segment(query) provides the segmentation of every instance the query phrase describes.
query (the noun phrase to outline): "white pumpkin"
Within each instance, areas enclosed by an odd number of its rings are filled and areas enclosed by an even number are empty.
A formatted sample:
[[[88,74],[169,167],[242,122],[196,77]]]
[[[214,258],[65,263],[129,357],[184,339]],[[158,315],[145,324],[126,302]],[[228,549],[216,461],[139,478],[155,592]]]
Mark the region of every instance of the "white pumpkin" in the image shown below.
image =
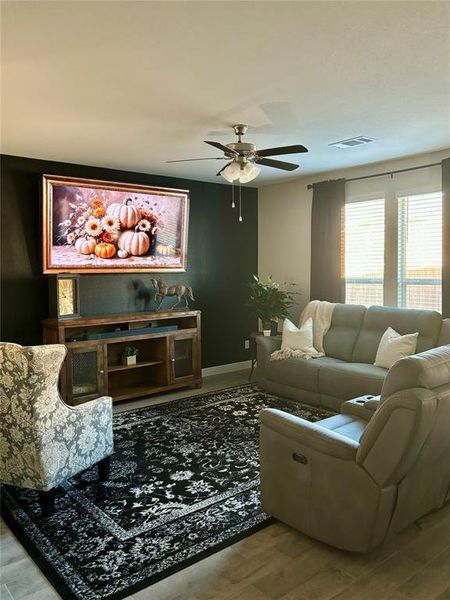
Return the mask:
[[[123,232],[119,238],[118,242],[118,246],[120,250],[125,250],[129,254],[135,256],[141,256],[147,253],[149,249],[150,245],[150,240],[146,233],[132,230],[128,230]]]
[[[109,206],[107,210],[107,214],[112,216],[118,219],[121,227],[124,229],[130,229],[136,226],[136,225],[141,218],[141,213],[140,209],[128,203],[132,201],[129,197],[122,204],[114,203]]]
[[[96,246],[96,242],[94,238],[87,238],[83,237],[77,239],[75,243],[75,247],[77,251],[81,254],[86,255],[93,253]]]
[[[157,253],[163,256],[175,256],[176,254],[176,249],[171,245],[160,244],[162,243],[158,244],[157,243],[156,249]]]
[[[128,253],[127,251],[123,249],[119,249],[118,253],[118,257],[124,259],[128,257]]]

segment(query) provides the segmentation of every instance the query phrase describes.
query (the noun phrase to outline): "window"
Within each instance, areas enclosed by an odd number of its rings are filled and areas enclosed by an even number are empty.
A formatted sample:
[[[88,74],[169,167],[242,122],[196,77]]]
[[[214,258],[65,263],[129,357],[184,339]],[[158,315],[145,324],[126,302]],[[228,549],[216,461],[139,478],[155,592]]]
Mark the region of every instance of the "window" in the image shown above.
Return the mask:
[[[431,193],[398,198],[398,265],[397,286],[398,306],[410,308],[420,308],[441,311],[442,286],[441,282],[442,248],[442,193]]]
[[[346,203],[345,208],[345,273],[346,303],[369,305],[383,305],[384,263],[384,199],[379,199]]]

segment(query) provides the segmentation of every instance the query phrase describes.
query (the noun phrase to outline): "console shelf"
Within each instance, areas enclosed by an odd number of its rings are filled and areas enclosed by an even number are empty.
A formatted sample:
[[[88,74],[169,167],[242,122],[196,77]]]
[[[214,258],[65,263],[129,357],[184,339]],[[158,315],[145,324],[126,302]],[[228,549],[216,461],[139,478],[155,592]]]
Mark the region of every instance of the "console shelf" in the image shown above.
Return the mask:
[[[119,364],[117,365],[108,365],[108,372],[112,372],[139,368],[156,365],[164,364],[164,361],[147,361],[143,362],[137,362],[136,364],[128,365]]]
[[[67,347],[67,355],[60,379],[61,393],[68,403],[79,404],[103,395],[110,395],[116,401],[153,394],[190,385],[201,386],[201,311],[175,310],[173,311],[123,314],[67,319],[48,319],[42,322],[44,343],[61,343]],[[122,365],[120,357],[126,345],[134,345],[138,350],[138,363],[131,365]],[[154,328],[167,327],[171,330],[162,331]],[[133,334],[134,329],[140,333]]]

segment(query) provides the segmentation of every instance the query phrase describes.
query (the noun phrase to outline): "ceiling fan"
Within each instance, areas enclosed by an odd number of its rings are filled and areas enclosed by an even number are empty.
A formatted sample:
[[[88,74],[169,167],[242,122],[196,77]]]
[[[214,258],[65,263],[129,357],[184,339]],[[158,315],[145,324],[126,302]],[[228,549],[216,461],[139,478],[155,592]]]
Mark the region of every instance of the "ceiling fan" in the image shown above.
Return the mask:
[[[235,124],[233,129],[238,138],[237,142],[230,143],[225,145],[219,142],[209,141],[204,142],[224,152],[224,156],[219,157],[186,159],[165,161],[171,163],[204,160],[230,160],[216,175],[220,175],[230,182],[237,180],[241,183],[246,183],[254,179],[260,173],[260,169],[259,165],[288,171],[292,171],[298,168],[298,164],[275,160],[266,157],[290,154],[295,154],[308,152],[307,148],[302,145],[295,145],[257,150],[255,145],[251,143],[242,142],[242,137],[246,133],[248,126],[244,124]]]

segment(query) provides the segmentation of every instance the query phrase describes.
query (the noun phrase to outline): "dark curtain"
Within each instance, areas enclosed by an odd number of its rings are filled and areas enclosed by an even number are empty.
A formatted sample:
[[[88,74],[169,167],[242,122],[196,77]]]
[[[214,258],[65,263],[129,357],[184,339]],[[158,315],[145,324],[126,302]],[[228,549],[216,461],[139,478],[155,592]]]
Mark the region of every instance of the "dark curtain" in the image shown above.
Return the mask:
[[[442,183],[443,205],[442,254],[442,314],[446,317],[450,317],[450,158],[442,160]]]
[[[345,179],[315,183],[313,189],[311,233],[311,290],[310,295],[311,299],[324,300],[331,302],[345,302],[344,255],[344,218],[345,196]]]

